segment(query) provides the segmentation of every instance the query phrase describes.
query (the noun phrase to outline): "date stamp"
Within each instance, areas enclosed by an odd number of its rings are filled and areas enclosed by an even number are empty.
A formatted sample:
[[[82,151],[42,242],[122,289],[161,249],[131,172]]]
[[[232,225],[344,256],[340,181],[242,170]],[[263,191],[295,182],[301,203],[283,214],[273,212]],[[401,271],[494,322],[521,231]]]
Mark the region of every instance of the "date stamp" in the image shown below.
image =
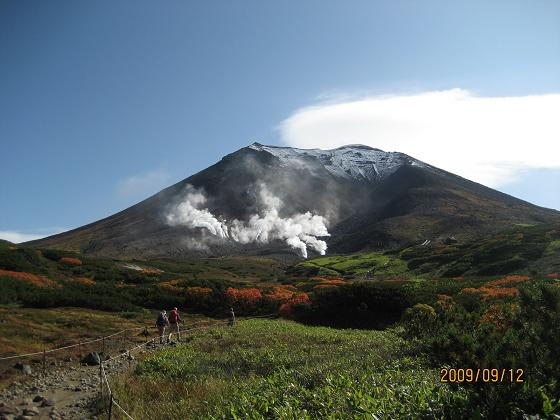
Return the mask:
[[[515,369],[477,368],[442,368],[440,371],[440,382],[445,383],[520,383],[524,382],[524,373],[523,369]]]

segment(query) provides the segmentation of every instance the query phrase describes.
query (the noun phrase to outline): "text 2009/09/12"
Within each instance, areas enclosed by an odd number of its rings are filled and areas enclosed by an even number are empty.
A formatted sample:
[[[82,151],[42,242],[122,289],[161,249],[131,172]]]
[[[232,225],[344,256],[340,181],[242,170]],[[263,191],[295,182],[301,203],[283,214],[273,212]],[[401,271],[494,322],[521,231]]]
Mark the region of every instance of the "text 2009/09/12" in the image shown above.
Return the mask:
[[[520,383],[524,382],[523,376],[524,372],[523,369],[508,369],[486,368],[482,369],[478,368],[442,368],[440,371],[440,381],[444,383],[460,383],[464,382],[471,383],[481,382],[490,383]]]

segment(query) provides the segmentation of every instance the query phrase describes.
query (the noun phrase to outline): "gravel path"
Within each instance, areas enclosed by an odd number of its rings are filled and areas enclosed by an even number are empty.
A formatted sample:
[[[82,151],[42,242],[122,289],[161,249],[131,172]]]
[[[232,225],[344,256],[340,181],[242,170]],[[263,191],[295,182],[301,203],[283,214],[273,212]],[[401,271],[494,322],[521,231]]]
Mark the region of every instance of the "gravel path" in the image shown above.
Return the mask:
[[[54,362],[44,372],[39,368],[26,375],[22,374],[18,375],[17,380],[4,389],[0,391],[0,420],[53,419],[97,419],[99,414],[96,407],[100,391],[99,372],[99,366],[73,366],[69,363],[59,362]],[[136,362],[135,357],[126,355],[103,363],[110,381],[112,375],[134,368]],[[162,345],[151,343],[134,352],[136,356],[161,349]]]

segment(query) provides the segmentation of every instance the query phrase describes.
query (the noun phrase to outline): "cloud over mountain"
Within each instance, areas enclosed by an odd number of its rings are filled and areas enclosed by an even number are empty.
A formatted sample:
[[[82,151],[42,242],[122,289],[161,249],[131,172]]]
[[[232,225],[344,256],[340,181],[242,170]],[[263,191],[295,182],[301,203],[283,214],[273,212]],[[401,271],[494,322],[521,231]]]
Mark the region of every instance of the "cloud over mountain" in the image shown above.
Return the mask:
[[[538,168],[560,168],[560,94],[555,94],[509,97],[482,97],[461,89],[446,90],[394,96],[374,96],[336,101],[329,101],[300,109],[281,123],[280,128],[283,141],[292,147],[315,148],[331,148],[350,143],[360,143],[387,150],[398,150],[465,177],[493,187],[500,186],[512,181],[521,171]]]

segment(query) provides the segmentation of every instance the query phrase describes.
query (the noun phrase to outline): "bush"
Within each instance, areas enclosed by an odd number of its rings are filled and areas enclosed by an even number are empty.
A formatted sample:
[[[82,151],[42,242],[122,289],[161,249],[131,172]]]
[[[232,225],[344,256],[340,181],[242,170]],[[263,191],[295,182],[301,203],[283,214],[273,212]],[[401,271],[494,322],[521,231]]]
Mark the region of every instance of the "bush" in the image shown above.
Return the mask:
[[[410,308],[405,311],[402,321],[409,337],[418,336],[423,336],[432,333],[436,322],[437,315],[433,307],[426,304],[419,303]]]

